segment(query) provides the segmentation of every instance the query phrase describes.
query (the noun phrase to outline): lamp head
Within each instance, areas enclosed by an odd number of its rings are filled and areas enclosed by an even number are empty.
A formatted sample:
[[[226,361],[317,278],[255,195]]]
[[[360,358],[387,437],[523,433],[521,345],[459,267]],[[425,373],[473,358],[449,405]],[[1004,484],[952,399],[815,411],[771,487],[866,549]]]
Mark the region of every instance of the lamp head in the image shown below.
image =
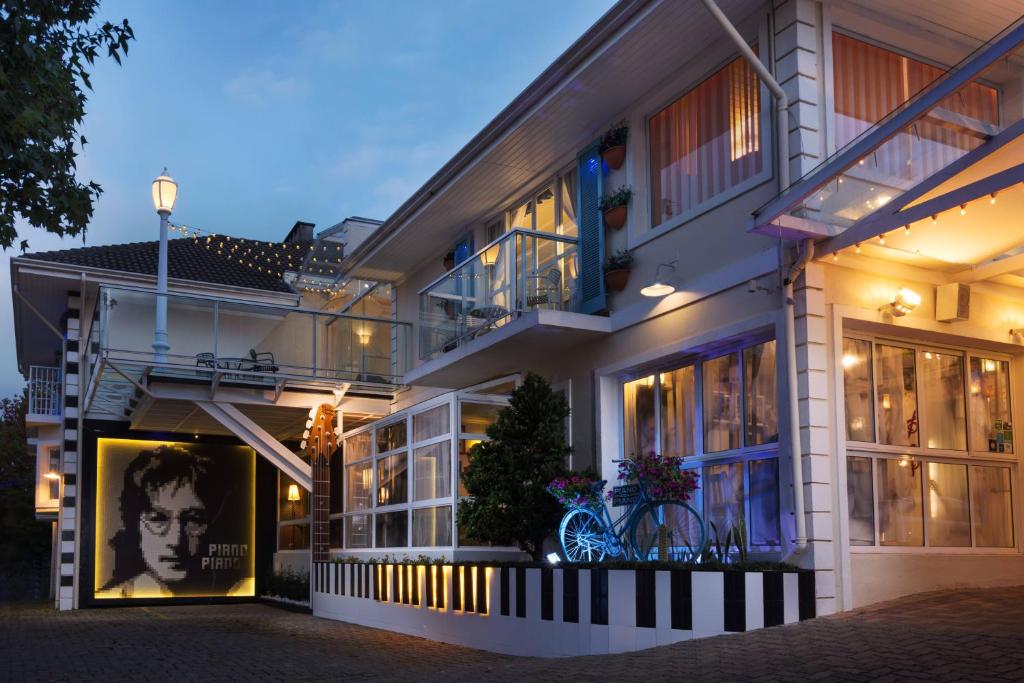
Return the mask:
[[[297,484],[290,484],[287,491],[287,497],[288,501],[296,501],[300,500],[300,495],[299,488]]]
[[[894,299],[889,305],[889,310],[894,316],[899,317],[906,315],[912,311],[921,303],[922,299],[918,293],[908,288],[900,288]]]
[[[675,291],[675,287],[668,282],[669,278],[663,277],[662,272],[663,267],[669,269],[674,273],[675,269],[675,261],[661,264],[657,267],[654,280],[649,284],[641,289],[641,294],[646,297],[659,298],[671,294]]]
[[[177,194],[177,184],[168,174],[166,166],[162,173],[152,182],[152,197],[155,209],[157,213],[170,215],[173,210]]]

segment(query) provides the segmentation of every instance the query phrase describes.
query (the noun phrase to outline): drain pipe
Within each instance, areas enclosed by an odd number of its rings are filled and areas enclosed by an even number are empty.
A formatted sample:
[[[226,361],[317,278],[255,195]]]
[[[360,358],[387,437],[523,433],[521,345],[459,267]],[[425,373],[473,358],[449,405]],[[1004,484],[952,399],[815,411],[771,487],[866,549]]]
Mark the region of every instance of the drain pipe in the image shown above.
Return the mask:
[[[740,52],[769,90],[776,102],[777,148],[780,194],[790,186],[789,162],[788,98],[783,89],[753,51],[737,30],[713,0],[702,0],[704,5],[736,45]]]
[[[815,247],[813,239],[805,239],[801,244],[797,259],[790,267],[783,282],[783,301],[785,320],[788,402],[790,422],[790,441],[795,529],[796,534],[794,554],[802,552],[806,548],[807,542],[803,484],[802,457],[798,400],[796,344],[795,333],[795,307],[793,284],[813,256]]]

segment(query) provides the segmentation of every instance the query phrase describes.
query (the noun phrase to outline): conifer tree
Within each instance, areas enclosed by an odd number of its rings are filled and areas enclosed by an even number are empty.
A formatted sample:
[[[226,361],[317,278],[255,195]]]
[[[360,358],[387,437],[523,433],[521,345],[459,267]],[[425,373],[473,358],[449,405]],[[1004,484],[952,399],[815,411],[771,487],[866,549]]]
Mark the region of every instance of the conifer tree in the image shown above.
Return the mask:
[[[459,502],[458,523],[474,540],[502,545],[515,545],[539,561],[541,557],[543,540],[557,528],[563,511],[558,501],[544,489],[551,480],[565,474],[570,449],[565,438],[564,424],[570,412],[566,398],[553,391],[546,379],[529,372],[522,385],[512,393],[509,406],[501,411],[496,422],[487,429],[488,440],[473,446],[469,453],[469,462],[461,477],[470,497]]]

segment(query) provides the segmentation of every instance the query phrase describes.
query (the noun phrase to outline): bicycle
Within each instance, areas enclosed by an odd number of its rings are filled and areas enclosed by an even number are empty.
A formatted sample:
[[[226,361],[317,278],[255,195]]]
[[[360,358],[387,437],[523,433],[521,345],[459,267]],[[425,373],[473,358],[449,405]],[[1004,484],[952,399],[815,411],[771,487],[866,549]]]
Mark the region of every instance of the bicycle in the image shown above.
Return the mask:
[[[693,561],[699,556],[706,542],[706,534],[702,518],[689,504],[676,501],[650,500],[646,485],[642,478],[637,477],[637,494],[623,514],[613,521],[604,496],[605,479],[594,483],[593,488],[601,503],[600,508],[574,507],[563,518],[559,528],[559,537],[567,562],[601,562],[606,556],[615,557],[628,553],[638,561]],[[632,468],[632,461],[621,460],[612,462],[623,463]]]

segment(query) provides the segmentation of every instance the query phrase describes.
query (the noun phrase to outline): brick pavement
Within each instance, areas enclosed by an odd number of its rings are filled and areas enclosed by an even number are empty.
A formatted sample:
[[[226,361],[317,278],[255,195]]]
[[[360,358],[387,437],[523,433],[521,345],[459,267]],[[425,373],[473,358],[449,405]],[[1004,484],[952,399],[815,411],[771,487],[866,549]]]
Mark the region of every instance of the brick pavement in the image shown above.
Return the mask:
[[[1024,587],[942,592],[910,597],[845,614],[761,631],[693,641],[631,654],[552,660],[529,659],[497,655],[256,605],[99,609],[60,614],[45,606],[0,607],[0,679],[18,681],[181,681],[444,680],[585,680],[652,681],[661,680],[754,681],[813,680],[844,681],[968,680],[973,681],[1024,680],[1024,591]]]

